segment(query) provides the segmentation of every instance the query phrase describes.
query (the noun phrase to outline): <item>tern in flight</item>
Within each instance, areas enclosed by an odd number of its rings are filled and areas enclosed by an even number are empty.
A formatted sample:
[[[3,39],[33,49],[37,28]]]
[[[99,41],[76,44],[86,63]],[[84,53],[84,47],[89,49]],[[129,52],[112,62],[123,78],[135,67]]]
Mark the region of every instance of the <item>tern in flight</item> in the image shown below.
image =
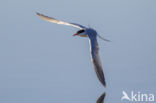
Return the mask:
[[[97,33],[94,29],[85,27],[81,25],[74,23],[70,23],[55,19],[56,18],[49,17],[39,13],[36,14],[41,17],[41,18],[45,20],[53,23],[67,25],[67,26],[71,26],[75,27],[79,29],[73,36],[87,37],[89,38],[90,46],[91,57],[94,68],[97,76],[100,82],[105,86],[106,86],[106,84],[103,71],[102,66],[99,55],[99,49],[97,40],[97,36],[102,39],[106,41],[110,41],[108,40],[103,38],[99,35]]]

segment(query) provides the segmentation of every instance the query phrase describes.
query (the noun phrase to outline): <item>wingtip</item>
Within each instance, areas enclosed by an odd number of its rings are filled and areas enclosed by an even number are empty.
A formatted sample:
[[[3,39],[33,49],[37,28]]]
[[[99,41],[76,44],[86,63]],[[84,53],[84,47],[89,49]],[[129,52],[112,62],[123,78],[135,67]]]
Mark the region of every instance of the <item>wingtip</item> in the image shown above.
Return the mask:
[[[106,88],[106,85],[103,86]]]
[[[103,103],[106,95],[105,91],[97,100],[96,103]]]
[[[102,75],[99,77],[98,77],[103,86],[106,88],[106,82],[102,71]]]
[[[42,15],[40,13],[36,12],[35,11],[36,15],[40,16],[38,15]]]
[[[106,83],[104,77],[101,79],[99,78],[100,81],[102,85],[106,88]]]
[[[100,79],[99,77],[99,79],[100,81],[105,88],[106,88],[106,82],[103,74]]]
[[[106,82],[104,82],[106,81],[102,82],[103,85],[106,89]]]

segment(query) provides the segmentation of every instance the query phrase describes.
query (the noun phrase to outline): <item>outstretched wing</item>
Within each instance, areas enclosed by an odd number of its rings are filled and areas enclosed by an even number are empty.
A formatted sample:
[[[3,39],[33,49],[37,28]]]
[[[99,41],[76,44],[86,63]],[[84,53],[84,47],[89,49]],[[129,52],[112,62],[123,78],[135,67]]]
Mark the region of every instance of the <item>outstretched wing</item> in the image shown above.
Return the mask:
[[[91,54],[92,62],[94,66],[94,68],[98,78],[103,85],[106,86],[106,84],[103,71],[102,66],[99,55],[99,49],[98,44],[96,36],[95,38],[90,38],[90,48]]]
[[[97,99],[96,103],[104,103],[104,98],[105,100],[106,93],[105,92]]]
[[[74,23],[70,23],[59,20],[55,19],[56,18],[49,17],[39,13],[36,13],[37,15],[41,17],[41,18],[45,20],[53,23],[66,25],[75,27],[81,29],[86,28],[84,26]]]

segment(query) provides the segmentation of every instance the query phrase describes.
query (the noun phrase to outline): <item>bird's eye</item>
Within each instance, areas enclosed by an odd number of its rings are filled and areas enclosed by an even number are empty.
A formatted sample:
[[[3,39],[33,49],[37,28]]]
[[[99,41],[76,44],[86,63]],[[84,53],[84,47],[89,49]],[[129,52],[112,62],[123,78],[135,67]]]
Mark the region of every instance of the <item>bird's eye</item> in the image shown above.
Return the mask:
[[[83,28],[81,31],[80,29],[77,33],[79,34],[85,32],[85,30]]]

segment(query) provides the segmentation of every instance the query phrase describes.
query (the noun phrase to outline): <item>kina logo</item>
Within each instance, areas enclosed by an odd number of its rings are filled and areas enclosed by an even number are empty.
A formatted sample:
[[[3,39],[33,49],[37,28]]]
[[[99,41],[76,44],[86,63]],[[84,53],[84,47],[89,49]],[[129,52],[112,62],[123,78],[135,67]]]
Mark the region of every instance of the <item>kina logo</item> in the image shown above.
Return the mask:
[[[144,102],[142,101],[147,102],[153,102],[154,100],[154,94],[150,93],[150,94],[138,92],[131,91],[130,94],[129,94],[124,91],[122,91],[122,94],[121,101],[128,100],[126,101],[130,101],[134,102],[132,101],[137,102]]]

